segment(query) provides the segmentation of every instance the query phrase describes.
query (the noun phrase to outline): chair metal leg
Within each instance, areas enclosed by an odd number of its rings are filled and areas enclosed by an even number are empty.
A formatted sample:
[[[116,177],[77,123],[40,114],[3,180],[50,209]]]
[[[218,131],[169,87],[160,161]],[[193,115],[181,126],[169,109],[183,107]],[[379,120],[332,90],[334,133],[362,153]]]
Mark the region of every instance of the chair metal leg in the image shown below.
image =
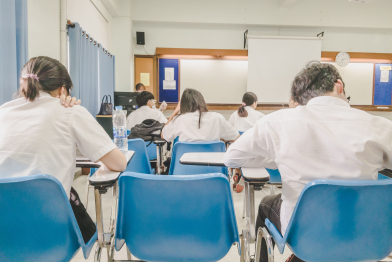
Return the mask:
[[[128,260],[132,260],[132,256],[130,251],[129,250],[127,246],[126,245],[127,254],[127,258]]]
[[[114,234],[115,224],[116,224],[117,210],[117,200],[118,202],[117,193],[118,185],[117,183],[113,186],[112,191],[112,198],[111,215],[110,219],[109,232],[110,234]]]
[[[270,185],[271,195],[275,195],[275,186],[274,185]]]
[[[274,262],[274,249],[272,236],[269,233],[266,228],[262,228],[262,238],[264,238],[266,242],[267,246],[268,258],[268,262]]]
[[[262,239],[262,230],[263,229],[259,228],[256,236],[255,253],[255,262],[258,262],[260,259],[260,255]]]
[[[86,185],[85,200],[85,208],[87,211],[88,204],[89,188],[90,188],[89,181],[88,177],[87,176]]]
[[[243,229],[241,236],[240,234],[240,239],[241,251],[240,262],[245,262],[245,250],[244,235],[244,231]]]
[[[96,248],[96,251],[94,257],[94,262],[100,262],[101,258],[101,255],[102,249],[99,245],[99,243]]]
[[[102,208],[101,195],[98,188],[95,188],[94,190],[95,196],[96,216],[97,227],[98,235],[98,246],[102,248],[106,247],[105,246],[104,233],[103,229],[103,225]]]
[[[243,211],[242,218],[245,218],[245,209],[246,205],[245,198],[246,200],[246,196],[244,193],[243,204]]]

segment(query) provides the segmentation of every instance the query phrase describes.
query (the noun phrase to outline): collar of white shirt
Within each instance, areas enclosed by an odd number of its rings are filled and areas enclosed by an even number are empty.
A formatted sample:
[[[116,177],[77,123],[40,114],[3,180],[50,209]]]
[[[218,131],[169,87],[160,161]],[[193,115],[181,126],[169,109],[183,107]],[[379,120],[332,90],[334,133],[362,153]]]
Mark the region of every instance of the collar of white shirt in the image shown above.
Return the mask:
[[[40,97],[50,97],[52,96],[48,93],[41,91],[39,93]]]
[[[331,96],[320,96],[318,97],[312,98],[307,104],[307,106],[318,105],[341,106],[346,107],[350,107],[350,105],[345,101],[343,99]]]

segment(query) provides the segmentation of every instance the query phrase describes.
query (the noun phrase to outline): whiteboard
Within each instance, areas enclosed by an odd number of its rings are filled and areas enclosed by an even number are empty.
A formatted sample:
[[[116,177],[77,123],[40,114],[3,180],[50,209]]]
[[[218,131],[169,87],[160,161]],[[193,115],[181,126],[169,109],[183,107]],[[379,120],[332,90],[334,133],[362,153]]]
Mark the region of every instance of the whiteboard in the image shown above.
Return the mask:
[[[290,97],[291,85],[294,78],[305,66],[309,61],[321,61],[321,39],[314,37],[276,37],[248,36],[248,58],[249,66],[247,90],[256,94],[261,102],[273,104],[287,103]]]
[[[345,84],[346,95],[348,95],[351,97],[350,104],[353,105],[372,105],[373,93],[374,71],[374,63],[350,63],[345,67],[341,67],[334,63],[329,63],[335,66],[338,70]]]
[[[247,91],[248,61],[238,60],[202,60],[180,59],[180,89],[181,95],[186,88],[192,88],[201,92],[205,99],[206,103],[217,103],[240,104],[242,101],[242,97]]]

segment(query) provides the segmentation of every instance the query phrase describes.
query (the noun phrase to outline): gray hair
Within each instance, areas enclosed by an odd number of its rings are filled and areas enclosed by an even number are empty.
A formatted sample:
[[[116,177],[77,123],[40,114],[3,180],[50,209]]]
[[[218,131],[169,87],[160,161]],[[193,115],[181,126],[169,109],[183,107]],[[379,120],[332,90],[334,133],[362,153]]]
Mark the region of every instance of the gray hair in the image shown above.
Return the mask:
[[[315,97],[321,96],[333,91],[335,83],[340,79],[343,83],[343,89],[345,85],[337,69],[333,65],[325,63],[321,63],[317,61],[312,61],[305,66],[296,76],[292,83],[291,94],[292,99],[302,105],[306,105],[308,101]]]

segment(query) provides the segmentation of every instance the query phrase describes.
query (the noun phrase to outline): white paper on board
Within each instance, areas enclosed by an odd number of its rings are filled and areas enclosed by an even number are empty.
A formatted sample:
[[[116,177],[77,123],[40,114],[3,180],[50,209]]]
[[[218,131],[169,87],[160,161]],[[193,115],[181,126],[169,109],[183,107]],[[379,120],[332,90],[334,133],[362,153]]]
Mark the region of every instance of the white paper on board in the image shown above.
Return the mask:
[[[167,68],[169,67],[165,68],[165,80],[169,81],[173,81],[174,79],[174,68]]]
[[[166,90],[176,90],[176,81],[174,80],[163,80],[163,89]]]
[[[389,82],[389,70],[381,70],[380,82]]]

